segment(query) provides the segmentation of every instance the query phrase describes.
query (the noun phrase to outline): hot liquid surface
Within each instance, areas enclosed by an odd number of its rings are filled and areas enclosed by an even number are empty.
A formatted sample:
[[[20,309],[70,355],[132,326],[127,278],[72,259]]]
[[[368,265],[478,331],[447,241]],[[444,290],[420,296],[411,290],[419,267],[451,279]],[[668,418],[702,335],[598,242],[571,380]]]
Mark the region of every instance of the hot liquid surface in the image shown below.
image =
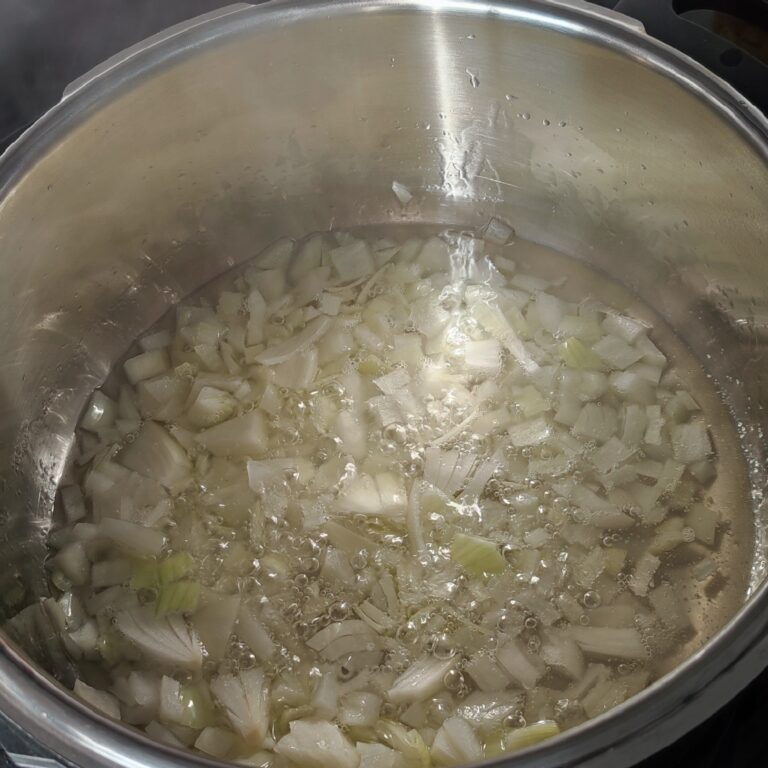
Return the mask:
[[[308,238],[284,262],[280,250],[267,253],[236,276],[224,275],[156,328],[171,333],[167,365],[130,389],[119,367],[104,390],[121,402],[116,419],[81,435],[81,481],[96,537],[84,547],[88,562],[104,563],[70,591],[86,606],[82,623],[96,628],[95,648],[81,649],[82,680],[117,695],[123,718],[142,727],[158,723],[200,748],[236,758],[264,748],[301,764],[296,745],[302,726],[279,747],[292,721],[329,720],[348,740],[398,746],[392,721],[417,732],[437,762],[465,761],[515,748],[522,726],[544,720],[566,729],[621,702],[691,653],[729,618],[747,590],[749,526],[745,473],[731,420],[702,368],[666,325],[613,282],[548,249],[520,241],[503,246],[450,233],[421,247],[437,230],[409,227]],[[265,686],[266,726],[242,733],[228,712],[222,684],[252,670],[248,685]],[[181,682],[185,711],[139,707],[125,683],[136,670],[168,689]],[[190,630],[180,664],[138,639],[130,620],[151,633],[170,620]],[[713,448],[702,461],[683,462],[692,450],[678,427],[702,422]],[[161,538],[139,545],[130,529],[115,532],[103,517],[148,525]],[[157,454],[144,435],[147,420],[162,426],[174,449]],[[59,588],[78,576],[63,552],[52,559]],[[451,755],[451,734],[465,735],[456,717],[473,729],[469,753]],[[322,331],[296,351],[273,349],[309,326]],[[619,314],[647,326],[640,332],[604,321]],[[248,430],[207,432],[246,414]],[[136,489],[124,465],[158,485]],[[625,366],[648,337],[668,361],[649,348]],[[224,737],[204,736],[203,727],[224,728]],[[638,374],[646,383],[621,378],[620,371]],[[658,412],[657,436],[649,423]]]

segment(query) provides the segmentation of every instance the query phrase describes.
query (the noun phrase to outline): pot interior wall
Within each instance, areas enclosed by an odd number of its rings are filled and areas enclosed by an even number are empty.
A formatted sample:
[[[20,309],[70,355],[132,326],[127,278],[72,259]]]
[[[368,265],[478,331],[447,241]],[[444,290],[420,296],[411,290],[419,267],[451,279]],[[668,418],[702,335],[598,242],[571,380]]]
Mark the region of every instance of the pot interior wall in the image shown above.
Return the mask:
[[[299,236],[314,230],[396,221],[479,226],[495,215],[513,224],[519,234],[585,261],[627,286],[666,319],[708,368],[740,424],[754,488],[762,484],[760,440],[768,368],[762,343],[768,294],[768,173],[754,141],[709,100],[589,34],[575,21],[537,22],[534,3],[483,15],[390,6],[375,18],[363,12],[342,16],[329,6],[289,14],[278,6],[244,13],[208,37],[199,30],[176,40],[185,49],[172,57],[153,49],[135,58],[131,67],[77,94],[10,153],[0,173],[0,327],[0,450],[2,513],[0,594],[14,594],[6,614],[20,607],[19,583],[26,602],[45,592],[43,537],[51,524],[55,487],[71,449],[73,428],[88,395],[135,338],[175,302],[280,236]],[[409,187],[415,198],[404,210],[390,190],[394,179]],[[762,521],[758,519],[753,582],[762,579]],[[746,533],[743,558],[753,557]]]

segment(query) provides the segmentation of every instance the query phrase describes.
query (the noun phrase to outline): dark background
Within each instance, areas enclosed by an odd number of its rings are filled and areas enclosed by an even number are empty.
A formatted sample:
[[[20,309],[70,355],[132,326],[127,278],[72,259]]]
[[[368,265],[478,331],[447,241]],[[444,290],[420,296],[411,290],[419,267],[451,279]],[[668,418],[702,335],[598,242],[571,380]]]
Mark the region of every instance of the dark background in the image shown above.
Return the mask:
[[[0,152],[47,109],[58,101],[66,85],[106,58],[164,28],[189,18],[231,4],[226,0],[0,0]],[[636,768],[768,768],[768,673],[764,673],[747,689],[716,715],[674,745]],[[28,753],[35,750],[26,739],[12,733],[0,719],[0,740],[10,752]],[[742,37],[757,56],[768,49],[768,36],[749,28]],[[703,1],[698,13],[701,25],[718,28],[714,16]],[[598,5],[613,7],[617,0],[592,0]]]

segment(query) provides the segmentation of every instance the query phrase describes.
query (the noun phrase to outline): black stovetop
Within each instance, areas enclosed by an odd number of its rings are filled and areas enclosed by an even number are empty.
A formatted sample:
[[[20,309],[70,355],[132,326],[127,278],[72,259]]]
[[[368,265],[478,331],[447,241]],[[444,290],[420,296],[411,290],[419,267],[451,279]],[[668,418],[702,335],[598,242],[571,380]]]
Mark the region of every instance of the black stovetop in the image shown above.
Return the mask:
[[[58,101],[66,84],[113,54],[177,22],[231,4],[232,0],[0,0],[0,152],[49,107]],[[768,765],[768,675],[767,671],[718,713],[672,746],[640,764],[636,768],[761,768]],[[0,743],[11,753],[40,754],[31,740],[10,727],[0,714]],[[617,0],[591,0],[600,6],[613,7]],[[0,768],[8,764],[0,754]],[[705,8],[712,4],[702,0],[699,5]]]

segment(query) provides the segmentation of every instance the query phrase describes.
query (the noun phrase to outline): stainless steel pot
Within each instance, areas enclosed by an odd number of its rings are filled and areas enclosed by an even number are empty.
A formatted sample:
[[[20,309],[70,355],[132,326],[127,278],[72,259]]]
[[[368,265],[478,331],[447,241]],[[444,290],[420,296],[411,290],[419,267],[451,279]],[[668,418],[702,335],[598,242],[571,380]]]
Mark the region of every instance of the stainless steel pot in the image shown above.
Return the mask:
[[[281,235],[404,219],[390,189],[395,178],[417,197],[409,220],[478,226],[494,214],[514,223],[519,233],[587,261],[630,287],[669,321],[708,368],[736,419],[749,466],[756,546],[738,554],[753,563],[751,594],[732,621],[698,654],[636,698],[566,735],[507,761],[510,766],[621,766],[643,758],[710,714],[768,663],[768,595],[765,586],[764,440],[768,394],[764,333],[768,328],[768,123],[753,107],[691,60],[648,38],[634,22],[573,0],[347,2],[240,5],[171,30],[108,62],[69,88],[60,102],[7,151],[0,163],[0,464],[2,476],[1,593],[31,600],[45,592],[43,538],[51,523],[55,487],[72,443],[73,426],[88,394],[132,340],[173,302]],[[0,709],[51,750],[79,765],[139,768],[208,762],[162,747],[89,711],[5,639],[0,638]]]

